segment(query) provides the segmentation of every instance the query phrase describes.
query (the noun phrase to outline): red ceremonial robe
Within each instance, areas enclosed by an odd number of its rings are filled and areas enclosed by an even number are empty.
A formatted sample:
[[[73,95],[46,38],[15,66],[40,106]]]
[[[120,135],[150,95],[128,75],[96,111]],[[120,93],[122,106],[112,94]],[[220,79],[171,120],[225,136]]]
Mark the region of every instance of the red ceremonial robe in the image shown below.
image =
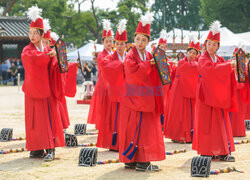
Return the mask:
[[[193,62],[188,61],[187,56],[185,58],[179,61],[176,70],[176,77],[171,89],[170,101],[169,106],[167,119],[165,128],[164,129],[164,135],[168,138],[178,141],[185,142],[192,142],[192,136],[193,124],[195,116],[195,107],[196,91],[198,80],[198,64],[197,59]]]
[[[193,149],[197,150],[198,154],[205,155],[226,155],[235,150],[231,126],[228,111],[233,106],[232,101],[232,79],[234,75],[231,68],[231,64],[225,61],[223,58],[216,55],[217,59],[217,63],[213,63],[213,62],[207,51],[199,58],[198,63],[199,81],[198,81],[196,105],[196,118],[194,122],[194,126]]]
[[[242,94],[244,90],[244,84],[240,83],[237,83],[237,88],[235,88],[235,91],[237,98],[236,100],[238,105],[238,109],[237,112],[230,112],[230,119],[232,128],[233,136],[236,137],[242,137],[246,136],[245,121],[245,116],[247,108],[247,106],[243,101],[244,96]]]
[[[68,66],[68,72],[66,73],[60,73],[59,65],[58,64],[57,59],[56,59],[51,63],[50,72],[50,79],[53,79],[52,83],[53,82],[57,82],[53,84],[51,84],[51,89],[53,93],[54,97],[57,100],[60,117],[62,121],[63,129],[67,129],[70,124],[67,106],[66,100],[65,96],[72,97],[74,97],[76,93],[76,84],[77,68],[76,63],[69,63]]]
[[[171,84],[163,85],[163,90],[164,106],[164,112],[163,110],[164,118],[163,127],[167,126],[166,125],[167,120],[168,112],[170,97],[172,86],[174,83],[176,71],[176,67],[175,64],[168,59],[167,59],[170,65],[169,66],[170,73],[171,79]]]
[[[97,147],[105,148],[115,150],[119,150],[119,131],[120,103],[120,97],[125,85],[124,78],[124,67],[123,63],[119,58],[117,52],[114,52],[112,55],[106,56],[105,60],[101,61],[101,70],[103,79],[107,82],[108,95],[110,100],[110,104],[107,104],[107,111],[105,116],[100,123],[97,142]]]
[[[57,84],[54,80],[49,77],[50,72],[49,71],[50,61],[54,61],[56,58],[50,58],[47,54],[50,49],[45,46],[43,53],[37,50],[33,43],[31,43],[23,49],[22,55],[22,60],[25,71],[25,78],[24,83],[22,89],[25,94],[25,117],[26,139],[26,150],[31,151],[46,149],[51,149],[56,147],[65,146],[64,137],[61,120],[59,115],[57,103],[53,99],[50,84]]]
[[[100,123],[103,119],[105,116],[106,111],[107,113],[107,104],[110,104],[110,101],[108,97],[108,91],[104,80],[102,76],[101,63],[108,54],[109,56],[109,54],[105,48],[103,51],[99,53],[97,58],[98,74],[98,79],[92,98],[89,111],[87,123],[91,124],[95,124],[97,130],[100,126]]]
[[[158,108],[156,96],[160,96],[162,95],[159,89],[160,83],[156,87],[152,87],[158,82],[154,82],[155,77],[159,77],[158,71],[156,74],[156,66],[152,66],[149,61],[153,58],[150,53],[146,51],[146,60],[142,61],[135,46],[132,49],[126,57],[125,62],[125,73],[127,88],[126,96],[122,99],[121,106],[120,124],[119,153],[119,157],[120,161],[125,163],[134,162],[140,162],[157,161],[165,159],[165,148],[163,140],[163,136],[161,128],[160,117],[160,112]],[[130,159],[126,156],[130,155]],[[131,145],[132,140],[133,144]],[[127,153],[124,151],[127,150]]]

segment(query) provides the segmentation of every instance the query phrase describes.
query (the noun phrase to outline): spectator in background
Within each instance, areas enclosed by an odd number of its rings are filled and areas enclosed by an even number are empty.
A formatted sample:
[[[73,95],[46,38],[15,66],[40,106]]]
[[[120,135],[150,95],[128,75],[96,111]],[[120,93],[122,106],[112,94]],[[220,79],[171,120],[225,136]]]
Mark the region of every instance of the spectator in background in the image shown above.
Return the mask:
[[[2,65],[2,73],[3,85],[7,85],[8,75],[8,68],[9,70],[8,66],[8,62],[4,61]]]
[[[95,86],[97,79],[97,69],[95,64],[93,63],[92,62],[91,72],[92,70],[93,78],[93,83]]]
[[[20,76],[23,81],[24,77],[24,70],[21,60],[18,58],[16,58],[15,64],[17,67],[18,73],[20,73]]]
[[[11,70],[10,68],[11,72],[11,76],[13,79],[13,85],[16,86],[17,84],[17,77],[18,69],[14,62],[12,62],[11,65]]]
[[[11,73],[10,69],[11,67],[12,57],[11,57],[7,58],[8,59],[4,62],[6,62],[8,66],[7,75],[7,79],[10,79],[11,77]]]
[[[84,77],[85,81],[91,81],[91,70],[89,66],[88,67],[88,63],[85,63],[84,66],[83,70],[84,68]]]

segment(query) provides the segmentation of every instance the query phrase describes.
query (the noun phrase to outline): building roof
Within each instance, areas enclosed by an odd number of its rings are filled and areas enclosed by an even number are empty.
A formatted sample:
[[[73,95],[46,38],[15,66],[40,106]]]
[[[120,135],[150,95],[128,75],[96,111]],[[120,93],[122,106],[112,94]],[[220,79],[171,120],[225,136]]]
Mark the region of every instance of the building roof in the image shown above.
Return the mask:
[[[30,20],[28,18],[24,17],[6,17],[0,16],[0,41],[6,43],[15,43],[25,41],[29,41],[28,35],[29,29]]]

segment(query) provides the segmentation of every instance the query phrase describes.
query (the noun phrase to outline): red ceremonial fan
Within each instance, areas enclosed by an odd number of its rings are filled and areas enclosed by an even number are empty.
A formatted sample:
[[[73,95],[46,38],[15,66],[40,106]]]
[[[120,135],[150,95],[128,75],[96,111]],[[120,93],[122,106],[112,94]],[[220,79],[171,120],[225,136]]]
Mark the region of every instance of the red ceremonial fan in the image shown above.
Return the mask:
[[[68,72],[68,65],[67,58],[66,49],[66,45],[64,41],[60,38],[59,38],[56,43],[55,46],[56,51],[57,55],[58,62],[59,64],[60,72],[63,73]]]
[[[166,56],[165,51],[161,49],[158,46],[154,52],[153,51],[153,55],[159,74],[163,85],[170,84],[171,82],[170,72],[169,69],[167,60]]]
[[[245,54],[244,52],[241,48],[237,51],[236,56],[237,68],[238,82],[241,83],[245,83],[246,75],[245,59]]]

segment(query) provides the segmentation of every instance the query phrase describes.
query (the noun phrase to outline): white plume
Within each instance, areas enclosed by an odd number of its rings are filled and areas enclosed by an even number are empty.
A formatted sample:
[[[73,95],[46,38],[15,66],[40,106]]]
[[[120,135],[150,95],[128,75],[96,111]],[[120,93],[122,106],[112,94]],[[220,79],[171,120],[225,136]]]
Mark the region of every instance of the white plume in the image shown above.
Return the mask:
[[[195,44],[199,43],[198,42],[198,40],[196,36],[195,35],[190,33],[188,36],[189,36],[189,40]]]
[[[107,31],[107,33],[110,29],[111,31],[111,24],[110,20],[104,19],[103,20],[102,24],[103,22],[103,29]]]
[[[220,21],[217,20],[215,21],[210,25],[210,29],[212,30],[213,35],[218,34],[216,33],[220,33],[220,29],[221,25]]]
[[[120,20],[117,27],[118,29],[119,35],[121,35],[126,29],[127,20],[125,19],[121,19],[123,20]]]
[[[241,50],[246,51],[246,45],[245,41],[241,40],[241,42],[240,40],[237,46],[237,47],[243,49]]]
[[[160,38],[164,40],[167,40],[167,33],[165,29],[161,30],[160,34]]]
[[[55,41],[56,41],[60,38],[59,37],[55,32],[51,32],[51,38]]]
[[[28,17],[34,22],[39,18],[41,18],[41,15],[42,9],[38,8],[37,5],[35,6],[31,6],[33,7],[28,8]]]
[[[47,31],[51,29],[49,21],[49,19],[45,19],[43,20],[44,28],[44,32],[47,33]]]
[[[142,16],[141,15],[140,22],[142,23],[143,27],[147,25],[147,24],[151,24],[154,19],[153,17],[153,13],[151,12],[146,12],[146,14]]]

